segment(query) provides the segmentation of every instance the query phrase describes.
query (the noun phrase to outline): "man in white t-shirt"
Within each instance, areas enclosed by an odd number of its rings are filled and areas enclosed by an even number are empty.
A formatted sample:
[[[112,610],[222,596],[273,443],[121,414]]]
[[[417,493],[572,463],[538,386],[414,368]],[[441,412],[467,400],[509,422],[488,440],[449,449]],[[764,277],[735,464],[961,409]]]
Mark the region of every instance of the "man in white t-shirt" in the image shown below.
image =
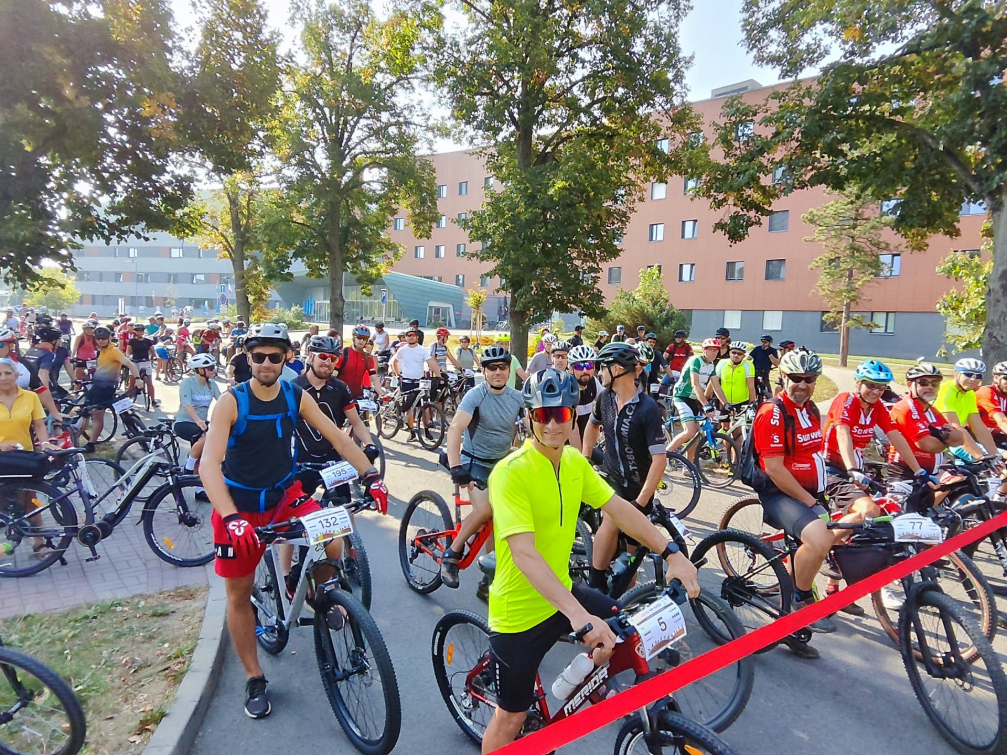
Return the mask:
[[[415,440],[414,418],[411,409],[420,392],[419,382],[424,376],[427,369],[434,378],[440,377],[440,370],[437,362],[430,354],[427,348],[418,344],[418,329],[410,328],[406,333],[406,343],[398,349],[392,357],[390,363],[391,369],[401,378],[401,392],[405,400],[403,408],[409,432],[408,440]]]

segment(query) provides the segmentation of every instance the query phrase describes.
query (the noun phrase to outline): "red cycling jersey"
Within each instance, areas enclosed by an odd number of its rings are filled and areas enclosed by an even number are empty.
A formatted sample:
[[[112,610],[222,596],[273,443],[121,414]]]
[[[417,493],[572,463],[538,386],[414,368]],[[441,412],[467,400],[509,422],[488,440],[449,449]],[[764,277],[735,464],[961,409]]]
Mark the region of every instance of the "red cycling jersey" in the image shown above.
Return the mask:
[[[931,453],[920,450],[917,444],[920,439],[930,436],[929,425],[940,427],[949,424],[944,416],[933,408],[918,400],[907,396],[894,405],[890,411],[891,418],[896,429],[902,434],[909,445],[919,465],[930,473],[935,473],[943,460],[943,453]],[[892,445],[889,449],[888,461],[909,476],[913,474]]]
[[[783,457],[784,465],[800,485],[813,494],[823,491],[826,483],[825,461],[823,451],[823,438],[820,419],[805,406],[797,407],[785,393],[780,396],[786,412],[793,418],[795,437],[785,440],[785,425],[781,411],[775,402],[766,402],[760,408],[753,423],[754,445],[759,457],[760,465],[765,472],[765,458]]]
[[[337,376],[349,387],[351,394],[355,399],[361,397],[363,387],[370,387],[369,373],[374,367],[373,357],[357,351],[352,348],[344,348],[343,355]]]
[[[1007,414],[1007,396],[1003,395],[993,384],[976,389],[975,394],[980,416],[983,422],[992,432],[996,437],[1005,435],[992,416],[997,412]]]
[[[862,451],[873,439],[875,425],[887,434],[895,429],[890,416],[883,404],[879,401],[865,409],[857,395],[851,392],[839,394],[833,401],[826,417],[824,429],[826,461],[829,465],[845,471],[846,467],[839,451],[836,427],[843,426],[850,428],[855,454],[857,467],[861,467],[863,463]]]
[[[674,342],[669,345],[664,354],[665,360],[672,371],[677,372],[681,372],[688,358],[694,354],[692,346],[687,342],[677,346]]]

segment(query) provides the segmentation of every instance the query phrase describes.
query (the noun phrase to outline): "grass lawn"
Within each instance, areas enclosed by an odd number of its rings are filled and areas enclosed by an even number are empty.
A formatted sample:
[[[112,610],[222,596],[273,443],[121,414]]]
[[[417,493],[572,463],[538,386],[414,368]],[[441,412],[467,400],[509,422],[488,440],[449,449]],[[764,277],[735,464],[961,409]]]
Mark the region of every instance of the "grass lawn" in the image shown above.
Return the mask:
[[[206,603],[207,587],[189,588],[86,605],[56,614],[33,614],[0,622],[0,635],[9,647],[36,657],[69,682],[81,702],[87,717],[87,742],[82,752],[97,755],[133,755],[141,752],[167,710],[188,667],[199,633]]]
[[[812,398],[816,403],[829,402],[838,394],[838,387],[834,381],[824,375],[820,375],[815,385],[815,390]]]

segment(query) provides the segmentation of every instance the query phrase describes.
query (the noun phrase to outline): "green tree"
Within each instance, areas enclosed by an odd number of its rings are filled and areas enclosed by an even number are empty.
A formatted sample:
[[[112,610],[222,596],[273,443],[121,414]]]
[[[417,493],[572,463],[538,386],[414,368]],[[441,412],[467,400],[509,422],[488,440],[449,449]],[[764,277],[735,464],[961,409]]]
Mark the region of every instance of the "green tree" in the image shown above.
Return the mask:
[[[47,266],[41,269],[38,276],[31,289],[26,292],[24,298],[24,303],[30,307],[37,308],[45,305],[53,315],[80,302],[81,296],[73,281],[60,268]]]
[[[303,63],[288,67],[272,138],[280,164],[282,195],[277,198],[269,227],[268,268],[272,276],[287,277],[291,258],[303,260],[311,277],[329,278],[329,327],[341,329],[344,309],[343,278],[348,271],[365,287],[379,278],[401,254],[400,246],[391,240],[388,231],[398,208],[405,208],[415,235],[426,238],[438,216],[435,175],[431,162],[417,155],[422,147],[426,106],[415,93],[423,61],[418,49],[419,42],[439,21],[439,14],[425,6],[416,11],[393,9],[386,21],[376,18],[366,0],[339,0],[331,4],[304,1],[295,12],[304,21],[301,36]]]
[[[691,110],[681,105],[684,58],[681,54],[676,32],[687,5],[676,0],[455,0],[454,4],[467,21],[446,37],[433,40],[439,62],[435,76],[447,95],[460,129],[484,145],[488,171],[497,180],[486,204],[459,223],[481,247],[471,255],[492,266],[489,274],[501,276],[510,295],[511,342],[514,354],[526,354],[529,326],[558,312],[580,311],[599,317],[605,301],[597,286],[604,264],[620,256],[620,241],[643,184],[685,170],[676,157],[697,125]],[[669,137],[668,145],[657,146],[660,137]]]
[[[140,226],[148,230],[167,230],[179,223],[190,195],[188,178],[172,169],[177,140],[175,127],[177,78],[168,63],[174,53],[166,0],[23,1],[1,0],[0,11],[0,176],[0,268],[7,283],[26,285],[39,281],[45,259],[71,269],[73,249],[80,248],[80,240],[124,240]]]
[[[892,218],[880,212],[879,202],[864,194],[851,192],[819,208],[814,208],[802,216],[803,221],[816,228],[813,234],[804,241],[820,244],[825,252],[814,259],[809,268],[820,270],[816,291],[828,307],[827,321],[839,327],[840,339],[839,359],[841,367],[847,367],[850,327],[867,328],[874,326],[869,319],[854,315],[851,310],[864,299],[863,288],[885,270],[879,254],[897,252],[896,247],[883,238],[885,230],[892,227]]]
[[[216,249],[231,262],[238,315],[248,320],[253,310],[261,309],[265,300],[251,301],[250,291],[263,288],[259,282],[247,280],[262,271],[256,260],[261,191],[257,174],[265,153],[264,133],[274,114],[280,71],[277,55],[277,33],[267,30],[267,14],[258,0],[202,0],[197,4],[200,12],[200,40],[188,73],[190,85],[182,101],[184,129],[190,148],[195,150],[205,165],[209,178],[223,186],[209,201],[195,204],[201,221],[197,236],[205,245]]]
[[[972,253],[953,252],[938,265],[937,272],[959,283],[958,287],[943,295],[937,304],[937,311],[944,316],[947,327],[945,338],[958,352],[982,347],[987,323],[987,295],[993,264],[992,260]],[[983,246],[983,253],[991,251],[992,241],[987,239]]]
[[[1007,145],[1003,125],[1007,117],[1007,14],[1003,1],[962,0],[745,0],[744,23],[747,44],[757,63],[776,67],[784,77],[794,77],[837,53],[839,60],[825,67],[816,79],[800,81],[757,104],[733,98],[725,104],[714,144],[720,150],[706,167],[700,191],[727,214],[717,226],[736,242],[773,210],[773,202],[792,191],[821,185],[840,192],[853,185],[885,199],[899,200],[893,226],[912,249],[923,248],[932,234],[958,235],[959,210],[965,201],[986,203],[992,221],[994,242],[992,275],[987,304],[989,314],[984,341],[985,353],[995,361],[1007,358]]]
[[[483,311],[487,298],[487,290],[478,286],[468,291],[465,302],[468,307],[472,310],[472,327],[477,333],[481,334],[483,323]]]
[[[635,335],[635,326],[642,324],[657,336],[658,344],[663,346],[672,342],[675,330],[687,328],[686,318],[683,313],[675,309],[665,288],[661,270],[657,266],[641,269],[639,286],[633,290],[620,289],[607,309],[597,318],[589,318],[585,327],[593,336],[603,329],[615,334],[617,325],[623,325]]]

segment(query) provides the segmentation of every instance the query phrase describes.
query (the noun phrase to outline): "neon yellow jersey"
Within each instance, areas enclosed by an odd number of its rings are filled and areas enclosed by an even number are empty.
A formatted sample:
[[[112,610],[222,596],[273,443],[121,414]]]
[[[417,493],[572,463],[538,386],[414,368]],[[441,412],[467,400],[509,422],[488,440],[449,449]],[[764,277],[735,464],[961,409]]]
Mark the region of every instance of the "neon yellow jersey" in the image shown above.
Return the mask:
[[[489,476],[489,495],[492,508],[496,556],[496,570],[489,597],[489,625],[494,632],[517,633],[533,627],[556,613],[557,609],[540,595],[514,563],[507,539],[515,534],[534,533],[536,548],[567,590],[572,586],[568,564],[576,533],[576,524],[581,502],[599,509],[613,497],[614,491],[597,473],[586,458],[572,446],[565,446],[558,475],[551,461],[533,447],[532,441],[527,440],[523,446],[499,462]]]
[[[953,412],[957,415],[960,423],[963,427],[967,427],[969,415],[979,413],[975,391],[961,391],[953,380],[942,381],[935,407],[942,413]]]
[[[720,380],[727,401],[732,404],[747,402],[751,400],[747,379],[754,378],[754,366],[750,359],[743,359],[741,363],[735,366],[728,357],[717,364],[716,373]]]

